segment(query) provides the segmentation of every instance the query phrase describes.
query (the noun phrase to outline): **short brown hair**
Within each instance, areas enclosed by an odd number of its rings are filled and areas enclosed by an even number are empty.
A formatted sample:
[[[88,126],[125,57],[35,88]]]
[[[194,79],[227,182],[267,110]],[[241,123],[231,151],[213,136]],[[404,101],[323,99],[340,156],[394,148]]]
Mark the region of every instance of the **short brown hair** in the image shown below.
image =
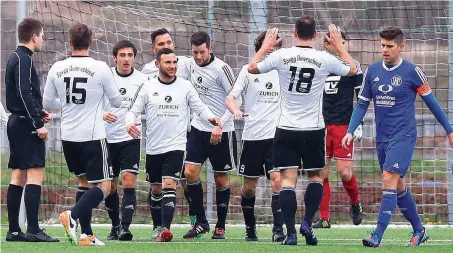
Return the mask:
[[[159,51],[158,52],[156,58],[158,62],[160,62],[162,55],[174,54],[174,51],[168,48],[164,48]]]
[[[79,24],[72,26],[69,31],[70,40],[72,41],[72,45],[74,50],[81,50],[88,49],[90,45],[90,43],[92,39],[92,32],[88,27],[87,25],[83,24]]]
[[[132,48],[134,54],[134,58],[136,56],[137,52],[137,50],[134,44],[131,42],[127,40],[123,40],[121,41],[120,41],[114,46],[113,51],[113,56],[117,57],[118,51],[124,48]]]
[[[203,31],[198,31],[200,32],[195,32],[191,37],[190,41],[192,46],[199,46],[205,43],[207,48],[211,47],[210,46],[210,37],[207,33]]]
[[[267,32],[265,31],[261,33],[260,33],[257,38],[256,38],[254,42],[255,52],[258,52],[260,49],[265,38]],[[282,47],[282,41],[280,41],[280,43],[278,45],[279,48]],[[281,38],[278,35],[277,34],[277,39]]]
[[[348,40],[348,38],[345,32],[344,31],[340,31],[342,39],[347,40]],[[330,39],[330,32],[327,32],[326,34]],[[326,38],[325,40],[324,38],[324,42],[327,42]]]
[[[398,44],[402,44],[404,41],[404,34],[400,28],[396,26],[390,26],[383,28],[379,33],[379,34],[382,39],[389,40],[396,40],[394,41]]]
[[[19,23],[18,28],[18,36],[19,42],[24,43],[30,42],[34,34],[39,35],[41,32],[44,26],[42,22],[33,18],[25,18]]]

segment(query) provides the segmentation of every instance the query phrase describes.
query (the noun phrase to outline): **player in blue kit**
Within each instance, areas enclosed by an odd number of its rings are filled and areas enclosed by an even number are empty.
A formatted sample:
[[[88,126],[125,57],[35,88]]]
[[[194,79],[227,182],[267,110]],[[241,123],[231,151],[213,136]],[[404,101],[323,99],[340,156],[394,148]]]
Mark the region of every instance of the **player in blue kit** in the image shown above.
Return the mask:
[[[401,58],[400,54],[404,47],[404,35],[399,27],[387,27],[380,32],[383,60],[370,65],[366,71],[358,102],[355,108],[346,134],[342,141],[342,146],[346,148],[353,139],[353,133],[364,117],[371,100],[375,101],[374,105],[376,125],[376,146],[378,159],[383,176],[383,195],[377,221],[377,226],[370,236],[362,239],[363,245],[367,247],[379,247],[384,233],[391,219],[392,213],[397,205],[404,216],[411,224],[413,228],[412,239],[404,246],[415,247],[428,240],[429,237],[419,218],[415,201],[405,185],[405,176],[409,168],[412,156],[415,148],[417,136],[415,114],[415,102],[416,94],[420,95],[428,107],[443,127],[448,135],[450,146],[453,146],[453,130],[444,112],[432,92],[425,74],[419,67]]]

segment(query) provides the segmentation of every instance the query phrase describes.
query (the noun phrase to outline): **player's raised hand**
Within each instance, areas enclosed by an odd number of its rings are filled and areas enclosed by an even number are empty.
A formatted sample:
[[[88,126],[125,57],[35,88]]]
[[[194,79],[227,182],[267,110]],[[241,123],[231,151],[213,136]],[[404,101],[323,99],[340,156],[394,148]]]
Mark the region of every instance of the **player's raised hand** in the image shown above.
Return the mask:
[[[47,111],[43,109],[42,112],[43,120],[44,124],[46,124],[51,121],[52,117],[50,113]]]
[[[448,134],[449,142],[450,145],[453,149],[453,133],[449,133],[451,134]]]
[[[139,122],[134,122],[136,123],[129,124],[127,127],[127,131],[129,135],[136,139],[140,138],[141,134],[141,132],[137,126],[139,126],[142,124]]]
[[[223,134],[223,129],[218,126],[216,126],[213,130],[211,135],[210,142],[211,144],[216,145],[220,143],[221,142],[222,132]]]
[[[107,122],[108,123],[113,123],[117,121],[117,118],[115,114],[111,112],[106,112],[108,113],[104,113],[103,116],[103,120]]]
[[[262,48],[264,48],[267,50],[273,47],[278,47],[278,46],[282,40],[282,38],[277,39],[278,32],[278,28],[276,27],[272,28],[270,28],[268,29],[264,40],[262,44]]]
[[[342,42],[341,29],[335,25],[330,23],[329,28],[330,37],[326,35],[324,35],[326,41],[335,48],[338,49],[344,47],[343,43]]]
[[[349,150],[348,146],[350,145],[353,140],[353,135],[350,133],[348,133],[343,137],[342,142],[342,147],[345,149]]]

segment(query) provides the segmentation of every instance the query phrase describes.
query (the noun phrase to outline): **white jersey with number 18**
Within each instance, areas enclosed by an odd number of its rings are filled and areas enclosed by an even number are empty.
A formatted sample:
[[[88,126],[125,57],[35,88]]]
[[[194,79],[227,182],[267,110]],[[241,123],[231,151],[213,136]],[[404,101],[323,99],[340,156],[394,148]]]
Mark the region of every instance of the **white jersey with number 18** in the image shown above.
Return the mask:
[[[283,129],[299,131],[314,130],[321,129],[325,127],[322,110],[323,92],[327,76],[332,73],[342,76],[348,75],[350,69],[350,65],[337,57],[325,51],[321,51],[308,47],[292,47],[278,50],[272,53],[262,61],[258,63],[257,67],[260,73],[265,73],[275,69],[278,71],[281,91],[281,115],[277,127]]]
[[[58,97],[61,102],[61,139],[65,141],[81,142],[104,139],[106,136],[103,119],[103,98],[113,99],[120,96],[117,86],[110,68],[105,62],[99,61],[87,56],[88,57],[70,57],[64,60],[54,63],[49,71],[43,98],[44,100],[53,101]]]

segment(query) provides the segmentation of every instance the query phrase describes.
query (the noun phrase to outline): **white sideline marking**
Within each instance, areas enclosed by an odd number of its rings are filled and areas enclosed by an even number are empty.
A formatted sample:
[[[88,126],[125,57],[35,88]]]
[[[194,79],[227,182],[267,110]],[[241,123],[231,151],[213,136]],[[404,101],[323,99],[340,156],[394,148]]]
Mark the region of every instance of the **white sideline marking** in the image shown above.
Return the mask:
[[[368,225],[361,225],[357,226],[353,225],[332,225],[332,229],[354,229],[371,228],[375,228],[376,225],[366,224]],[[407,224],[390,224],[387,228],[396,229],[407,229],[411,228],[411,225]],[[453,225],[424,225],[427,229],[444,228],[453,228]],[[148,228],[152,229],[154,225],[150,224],[131,224],[130,227],[133,228]],[[47,228],[51,228],[55,227],[58,228],[63,226],[60,224],[48,224],[44,223],[39,225],[40,227]],[[91,224],[92,227],[99,228],[111,228],[111,224]],[[170,226],[177,228],[190,228],[190,224],[173,224]],[[227,228],[231,227],[232,228],[245,228],[245,224],[235,224],[233,225],[226,225]],[[273,225],[262,224],[264,225],[257,225],[257,228],[271,228]],[[300,227],[297,224],[296,227]]]

